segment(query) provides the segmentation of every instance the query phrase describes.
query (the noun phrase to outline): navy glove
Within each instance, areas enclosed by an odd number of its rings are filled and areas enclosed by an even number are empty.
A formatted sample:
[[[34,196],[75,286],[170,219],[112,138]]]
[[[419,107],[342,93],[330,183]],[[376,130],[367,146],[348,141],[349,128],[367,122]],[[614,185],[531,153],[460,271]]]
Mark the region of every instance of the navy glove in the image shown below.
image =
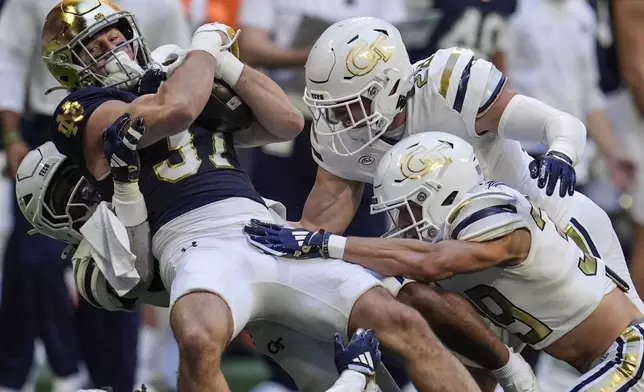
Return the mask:
[[[264,252],[272,255],[290,257],[302,259],[324,257],[328,257],[328,243],[331,233],[321,230],[317,232],[311,232],[304,229],[292,229],[276,224],[268,223],[253,219],[250,223],[245,225],[244,231],[248,237],[250,243]]]
[[[549,152],[534,159],[529,165],[530,175],[532,179],[538,179],[537,184],[539,188],[546,188],[546,192],[547,196],[552,196],[556,187],[558,181],[559,183],[559,193],[560,197],[564,198],[567,192],[571,197],[574,193],[574,189],[576,184],[576,175],[575,170],[572,165],[572,160],[564,154],[554,151]]]
[[[111,125],[103,131],[104,149],[105,156],[110,164],[112,177],[113,181],[123,183],[133,183],[138,182],[140,171],[140,161],[136,148],[141,137],[145,132],[145,124],[143,118],[137,118],[131,128],[130,123],[131,116],[127,113],[122,115]]]
[[[149,94],[156,94],[162,82],[167,80],[167,75],[164,71],[159,68],[151,67],[144,74],[139,80],[136,86],[134,93],[139,96]]]
[[[340,374],[347,369],[359,372],[368,376],[374,376],[376,369],[379,365],[381,360],[381,353],[379,349],[379,342],[375,335],[375,331],[371,329],[366,330],[358,329],[351,339],[348,345],[344,346],[342,337],[336,333],[334,343],[335,364]]]

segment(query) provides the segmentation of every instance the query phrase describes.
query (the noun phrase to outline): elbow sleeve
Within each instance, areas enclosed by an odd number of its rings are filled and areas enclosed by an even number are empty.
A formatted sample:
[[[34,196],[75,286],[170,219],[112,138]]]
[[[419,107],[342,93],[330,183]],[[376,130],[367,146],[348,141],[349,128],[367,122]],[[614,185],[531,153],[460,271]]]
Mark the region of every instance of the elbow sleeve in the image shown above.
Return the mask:
[[[500,120],[498,132],[501,137],[522,141],[535,141],[547,143],[550,150],[562,153],[569,157],[575,165],[584,151],[586,140],[586,128],[580,120],[569,114],[556,109],[538,100],[522,95],[516,95],[509,102]]]

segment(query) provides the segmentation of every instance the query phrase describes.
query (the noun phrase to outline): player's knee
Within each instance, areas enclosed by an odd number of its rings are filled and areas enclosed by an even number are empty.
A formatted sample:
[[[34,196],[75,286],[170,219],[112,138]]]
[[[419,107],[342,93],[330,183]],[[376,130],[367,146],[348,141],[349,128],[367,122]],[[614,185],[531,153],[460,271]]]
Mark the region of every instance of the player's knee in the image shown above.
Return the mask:
[[[204,355],[220,357],[232,335],[232,319],[227,306],[221,298],[213,294],[205,292],[189,293],[182,297],[174,304],[171,314],[171,325],[182,356],[186,360],[202,358]]]

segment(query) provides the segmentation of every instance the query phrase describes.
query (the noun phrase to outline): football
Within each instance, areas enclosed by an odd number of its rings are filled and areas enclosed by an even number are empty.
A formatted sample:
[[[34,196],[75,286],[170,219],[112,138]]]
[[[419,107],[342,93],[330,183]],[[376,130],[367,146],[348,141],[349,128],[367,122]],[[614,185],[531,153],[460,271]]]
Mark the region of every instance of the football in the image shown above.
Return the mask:
[[[231,133],[243,130],[248,128],[253,120],[253,114],[250,108],[234,91],[230,86],[221,80],[215,79],[211,95],[205,107],[195,122],[196,125],[213,132],[218,132]]]

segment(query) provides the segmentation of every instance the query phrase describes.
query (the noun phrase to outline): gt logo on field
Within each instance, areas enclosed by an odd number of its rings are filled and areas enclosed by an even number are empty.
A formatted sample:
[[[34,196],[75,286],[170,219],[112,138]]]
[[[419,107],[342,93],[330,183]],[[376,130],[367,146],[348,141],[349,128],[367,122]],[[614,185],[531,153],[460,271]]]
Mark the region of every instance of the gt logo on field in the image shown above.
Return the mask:
[[[391,50],[384,45],[384,41],[388,38],[386,34],[380,33],[374,42],[370,44],[362,40],[358,41],[356,45],[351,48],[346,58],[346,66],[349,73],[354,76],[362,76],[368,74],[381,60],[386,62],[391,58],[392,54]]]

